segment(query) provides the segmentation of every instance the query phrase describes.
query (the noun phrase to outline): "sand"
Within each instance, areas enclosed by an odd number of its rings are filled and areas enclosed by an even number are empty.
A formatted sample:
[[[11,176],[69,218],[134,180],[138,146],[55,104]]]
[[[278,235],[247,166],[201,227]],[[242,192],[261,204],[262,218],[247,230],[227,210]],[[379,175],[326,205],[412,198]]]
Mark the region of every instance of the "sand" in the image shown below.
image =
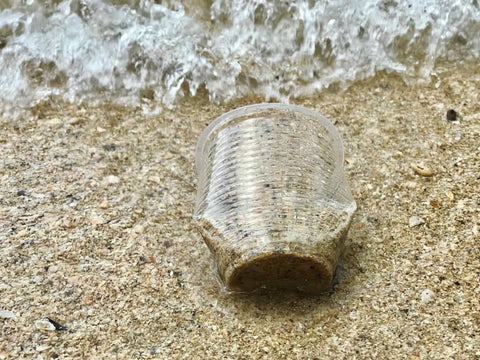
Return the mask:
[[[317,110],[336,122],[346,145],[345,169],[358,207],[347,240],[342,273],[333,291],[321,296],[307,297],[299,294],[273,293],[250,295],[229,295],[222,293],[210,267],[209,252],[191,221],[196,190],[194,152],[197,138],[203,128],[217,116],[239,106],[260,102],[262,98],[244,98],[225,105],[210,104],[205,97],[187,99],[180,108],[147,119],[139,110],[108,106],[97,108],[37,106],[35,120],[13,122],[2,119],[0,138],[0,317],[0,358],[55,359],[86,358],[157,359],[480,359],[480,238],[479,182],[480,170],[480,74],[458,72],[443,75],[441,85],[408,86],[395,77],[383,75],[355,84],[345,92],[330,90],[310,98],[293,102]],[[452,108],[459,114],[458,121],[446,121],[446,113]]]

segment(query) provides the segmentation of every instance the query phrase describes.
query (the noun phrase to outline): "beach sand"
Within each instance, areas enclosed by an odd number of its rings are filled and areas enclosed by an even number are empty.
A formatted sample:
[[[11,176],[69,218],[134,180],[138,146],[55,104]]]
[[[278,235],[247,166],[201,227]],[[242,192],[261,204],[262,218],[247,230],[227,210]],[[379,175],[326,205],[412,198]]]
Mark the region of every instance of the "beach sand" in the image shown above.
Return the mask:
[[[21,121],[1,120],[0,140],[0,311],[0,358],[63,359],[76,358],[171,359],[480,359],[480,199],[480,74],[458,71],[443,75],[441,85],[406,85],[394,76],[382,74],[355,84],[346,91],[332,90],[292,102],[317,110],[335,122],[344,140],[346,152],[345,168],[358,208],[348,236],[341,277],[332,292],[315,298],[292,294],[227,295],[221,292],[210,266],[210,255],[191,219],[196,191],[194,155],[197,138],[203,128],[220,114],[237,107],[263,101],[252,96],[223,105],[210,104],[204,96],[185,100],[178,109],[147,118],[139,110],[110,106],[95,108],[68,106],[58,109],[38,105],[35,120]],[[46,316],[64,326],[67,330],[49,331]],[[454,109],[459,115],[457,123],[445,120],[448,109]]]

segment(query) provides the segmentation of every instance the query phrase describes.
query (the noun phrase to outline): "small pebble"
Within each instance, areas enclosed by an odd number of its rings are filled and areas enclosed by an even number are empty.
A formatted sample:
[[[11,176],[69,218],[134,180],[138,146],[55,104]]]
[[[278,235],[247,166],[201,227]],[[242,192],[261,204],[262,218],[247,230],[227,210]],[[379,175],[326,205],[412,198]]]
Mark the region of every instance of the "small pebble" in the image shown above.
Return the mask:
[[[143,226],[139,225],[137,225],[133,228],[133,232],[137,234],[139,234],[143,233],[144,229]]]
[[[103,149],[106,151],[107,151],[111,152],[116,150],[116,145],[114,144],[105,144],[107,145],[103,145]]]
[[[27,235],[28,235],[28,233],[27,229],[23,229],[19,231],[15,236],[17,238],[21,238]]]
[[[0,291],[6,290],[10,288],[11,288],[11,286],[5,283],[0,283]]]
[[[74,118],[67,121],[68,126],[69,125],[75,125],[79,124],[84,120],[81,118]]]
[[[446,114],[446,119],[449,121],[456,121],[457,119],[457,112],[455,110],[451,109],[449,109]]]
[[[93,216],[95,217],[92,217],[91,221],[91,225],[101,225],[106,223],[106,222],[102,217],[98,216]]]
[[[406,187],[410,189],[414,189],[419,185],[416,182],[412,181],[406,181],[405,184]]]
[[[42,352],[47,350],[51,348],[49,345],[41,345],[43,346],[38,346],[36,349],[37,352]]]
[[[415,171],[414,172],[422,176],[428,177],[433,175],[433,173],[431,169],[423,165],[419,164],[411,164],[411,168]]]
[[[114,175],[110,175],[104,178],[104,183],[106,183],[108,185],[118,184],[120,182],[120,178]]]
[[[62,120],[58,118],[53,118],[46,121],[45,120],[45,125],[52,127],[57,127],[61,125],[62,124]]]
[[[424,303],[428,303],[432,301],[434,296],[434,292],[433,291],[429,289],[424,289],[426,290],[423,290],[420,296],[421,298],[421,302]]]
[[[150,176],[148,179],[148,181],[154,183],[158,185],[161,183],[160,177],[158,176]]]
[[[10,319],[15,317],[15,313],[11,312],[13,311],[5,310],[0,310],[0,318],[6,319]]]
[[[425,220],[417,216],[413,216],[409,218],[409,227],[411,228],[425,223]]]
[[[101,209],[107,209],[109,206],[108,202],[104,201],[97,206]]]
[[[16,195],[19,196],[26,196],[27,194],[25,190],[20,190],[18,191],[17,191]]]
[[[474,236],[474,238],[480,238],[480,230],[478,225],[477,224],[473,226],[472,232]]]

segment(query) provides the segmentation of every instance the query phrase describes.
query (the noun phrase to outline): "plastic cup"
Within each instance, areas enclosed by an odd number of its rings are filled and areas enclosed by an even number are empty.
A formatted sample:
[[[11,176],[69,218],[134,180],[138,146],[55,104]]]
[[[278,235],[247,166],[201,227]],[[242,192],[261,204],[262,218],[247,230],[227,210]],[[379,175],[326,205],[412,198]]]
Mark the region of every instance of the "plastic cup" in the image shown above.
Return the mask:
[[[194,218],[206,243],[212,254],[218,277],[225,290],[235,292],[247,292],[262,288],[294,289],[309,293],[320,293],[330,289],[337,265],[356,205],[344,175],[343,166],[343,147],[340,134],[330,121],[314,111],[298,106],[268,103],[243,107],[220,116],[205,129],[199,139],[196,152],[196,165],[198,180],[198,191],[194,214]]]

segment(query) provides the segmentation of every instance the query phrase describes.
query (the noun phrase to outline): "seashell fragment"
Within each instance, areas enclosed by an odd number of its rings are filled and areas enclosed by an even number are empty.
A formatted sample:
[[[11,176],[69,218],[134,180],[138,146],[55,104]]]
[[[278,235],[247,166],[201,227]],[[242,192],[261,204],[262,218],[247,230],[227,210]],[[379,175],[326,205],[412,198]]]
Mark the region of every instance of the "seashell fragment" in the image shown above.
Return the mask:
[[[325,118],[317,113],[302,107],[280,104],[261,104],[241,108],[223,115],[216,120],[201,134],[197,147],[196,160],[198,187],[194,218],[207,245],[212,253],[221,283],[227,291],[244,292],[264,288],[294,289],[310,293],[320,293],[330,288],[337,264],[356,204],[351,195],[343,170],[343,145],[337,129]]]
[[[423,165],[419,164],[411,164],[411,167],[414,171],[416,173],[419,175],[427,177],[434,175],[431,169]]]
[[[45,318],[35,321],[35,327],[37,330],[48,331],[55,331],[56,329],[54,325],[50,322],[48,318]]]
[[[67,328],[53,320],[47,317],[35,321],[35,327],[37,330],[46,331],[62,331],[67,330]]]
[[[409,218],[409,226],[410,228],[418,226],[425,223],[425,220],[417,216],[413,216]]]

